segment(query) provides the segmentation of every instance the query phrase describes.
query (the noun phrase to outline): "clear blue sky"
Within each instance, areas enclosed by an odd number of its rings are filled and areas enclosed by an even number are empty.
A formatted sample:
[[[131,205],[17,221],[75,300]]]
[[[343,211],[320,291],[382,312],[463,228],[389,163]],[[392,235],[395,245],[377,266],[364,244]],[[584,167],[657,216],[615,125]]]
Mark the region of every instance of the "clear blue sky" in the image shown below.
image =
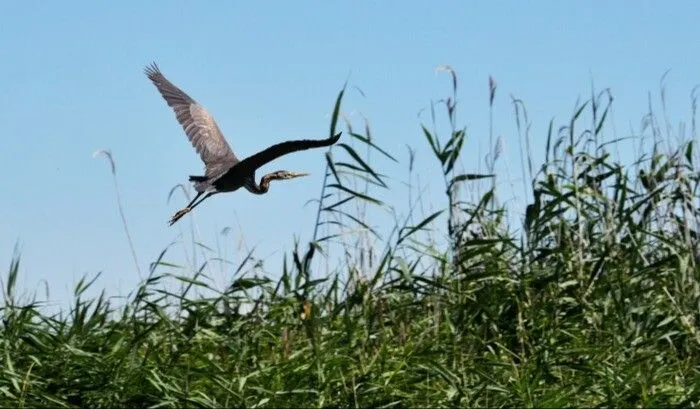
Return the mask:
[[[441,64],[453,65],[460,77],[460,120],[470,128],[463,165],[472,172],[480,168],[487,140],[488,78],[491,74],[499,84],[495,119],[496,133],[504,136],[511,176],[518,178],[519,161],[510,94],[525,100],[533,123],[532,135],[539,152],[550,117],[568,118],[577,97],[588,97],[592,80],[599,89],[610,87],[615,97],[615,124],[621,135],[638,125],[647,108],[647,92],[657,92],[660,78],[667,69],[671,118],[689,120],[691,88],[700,82],[700,1],[562,1],[416,2],[398,1],[313,2],[171,1],[127,2],[1,2],[0,9],[0,119],[2,123],[0,227],[0,265],[3,275],[17,241],[22,253],[21,286],[32,289],[45,279],[54,298],[61,298],[82,274],[104,272],[97,285],[115,294],[129,292],[138,280],[118,213],[111,174],[104,159],[91,156],[96,149],[109,149],[114,154],[123,203],[143,270],[188,228],[190,217],[170,228],[166,220],[186,202],[178,192],[168,204],[166,195],[175,184],[187,182],[187,175],[201,173],[202,165],[167,105],[144,75],[142,67],[154,60],[169,78],[210,110],[240,158],[284,139],[326,137],[333,100],[346,79],[364,91],[365,97],[350,89],[342,109],[359,125],[359,111],[370,119],[377,142],[395,154],[403,163],[382,168],[397,188],[385,196],[394,203],[403,203],[407,143],[417,150],[417,166],[437,208],[444,190],[419,128],[418,111],[448,93],[448,78],[433,71]],[[324,162],[322,151],[308,151],[281,159],[264,170],[287,169],[311,172],[313,176],[273,185],[269,194],[261,198],[242,191],[213,198],[198,208],[195,216],[203,243],[226,248],[225,254],[235,261],[242,256],[237,246],[242,240],[275,266],[297,237],[307,241],[312,231],[314,208],[303,203],[319,194]],[[233,229],[225,239],[219,233],[226,225]],[[177,245],[171,251],[175,260],[182,251]]]

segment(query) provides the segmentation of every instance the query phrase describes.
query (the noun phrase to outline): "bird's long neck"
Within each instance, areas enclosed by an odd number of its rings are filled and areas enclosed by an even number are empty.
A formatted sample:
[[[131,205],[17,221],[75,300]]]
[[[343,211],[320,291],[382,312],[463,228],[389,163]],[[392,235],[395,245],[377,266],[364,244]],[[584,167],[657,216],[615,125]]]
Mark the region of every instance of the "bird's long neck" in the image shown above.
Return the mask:
[[[264,194],[268,192],[269,188],[269,184],[271,179],[269,174],[262,177],[259,185],[255,181],[255,176],[251,175],[247,178],[244,187],[250,192],[256,194]]]

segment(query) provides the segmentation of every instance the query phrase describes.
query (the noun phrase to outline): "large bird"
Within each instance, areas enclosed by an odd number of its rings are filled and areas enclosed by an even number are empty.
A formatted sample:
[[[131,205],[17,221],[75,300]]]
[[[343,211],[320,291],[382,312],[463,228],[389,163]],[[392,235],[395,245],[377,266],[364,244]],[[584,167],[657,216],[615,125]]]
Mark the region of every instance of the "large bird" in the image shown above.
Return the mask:
[[[241,161],[234,154],[215,121],[205,108],[168,80],[161,72],[156,64],[153,63],[145,68],[145,73],[156,87],[169,106],[174,110],[177,119],[205,165],[205,175],[188,177],[197,192],[193,200],[184,208],[175,213],[168,224],[172,225],[202,202],[214,194],[234,191],[242,187],[255,194],[265,194],[269,189],[269,183],[274,180],[285,180],[307,175],[308,174],[281,170],[266,174],[261,179],[258,185],[255,180],[255,173],[258,168],[279,157],[292,152],[314,148],[330,146],[339,140],[341,133],[323,140],[293,140],[276,144]],[[197,201],[203,195],[202,199]]]

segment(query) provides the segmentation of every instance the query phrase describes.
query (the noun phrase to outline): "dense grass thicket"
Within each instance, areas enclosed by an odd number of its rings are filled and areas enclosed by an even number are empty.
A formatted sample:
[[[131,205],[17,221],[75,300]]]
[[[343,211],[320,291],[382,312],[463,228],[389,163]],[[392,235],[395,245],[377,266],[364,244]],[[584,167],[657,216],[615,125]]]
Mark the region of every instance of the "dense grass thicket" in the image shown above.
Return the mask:
[[[391,184],[375,163],[394,160],[395,152],[376,144],[368,125],[358,131],[346,120],[343,142],[327,151],[327,173],[319,197],[314,241],[290,249],[282,271],[261,272],[249,256],[240,266],[230,266],[231,283],[224,292],[212,288],[208,274],[212,264],[205,262],[187,274],[174,275],[166,250],[151,266],[150,275],[129,297],[125,305],[113,305],[106,296],[86,300],[87,279],[76,284],[73,308],[55,316],[44,312],[39,303],[14,294],[20,259],[13,259],[5,282],[0,331],[0,407],[141,408],[301,407],[483,407],[521,406],[696,407],[700,401],[700,261],[695,99],[690,124],[675,131],[651,109],[633,143],[643,149],[634,163],[621,164],[614,148],[625,141],[611,138],[607,119],[613,106],[610,92],[592,93],[563,125],[551,121],[548,134],[536,136],[545,150],[543,165],[533,163],[530,123],[523,102],[512,100],[522,152],[522,180],[529,204],[523,214],[516,214],[500,202],[494,170],[502,143],[491,134],[487,174],[477,174],[460,157],[471,136],[457,120],[457,76],[450,69],[453,94],[431,106],[426,123],[416,123],[444,176],[445,209],[420,213],[417,199],[410,203],[411,215],[397,218],[395,228],[382,236],[370,220],[374,213],[391,207],[378,198]],[[326,274],[322,268],[332,246],[344,255],[338,269]],[[329,133],[341,127],[343,90],[336,101]],[[465,187],[480,185],[483,193],[467,199]],[[490,80],[489,106],[493,109],[497,86]],[[182,284],[176,292],[164,284],[169,280]]]

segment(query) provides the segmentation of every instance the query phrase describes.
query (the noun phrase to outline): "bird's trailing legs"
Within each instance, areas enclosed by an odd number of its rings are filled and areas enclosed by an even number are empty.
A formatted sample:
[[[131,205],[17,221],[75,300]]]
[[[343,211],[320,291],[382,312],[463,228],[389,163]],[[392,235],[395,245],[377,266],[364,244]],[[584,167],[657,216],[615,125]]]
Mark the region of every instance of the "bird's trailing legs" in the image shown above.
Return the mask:
[[[203,198],[196,203],[194,202],[205,192],[198,192],[196,196],[192,200],[186,207],[176,212],[169,221],[169,225],[171,226],[181,218],[185,215],[191,211],[198,205],[206,199],[211,196],[219,192],[213,191],[215,192],[210,192],[206,194]]]

